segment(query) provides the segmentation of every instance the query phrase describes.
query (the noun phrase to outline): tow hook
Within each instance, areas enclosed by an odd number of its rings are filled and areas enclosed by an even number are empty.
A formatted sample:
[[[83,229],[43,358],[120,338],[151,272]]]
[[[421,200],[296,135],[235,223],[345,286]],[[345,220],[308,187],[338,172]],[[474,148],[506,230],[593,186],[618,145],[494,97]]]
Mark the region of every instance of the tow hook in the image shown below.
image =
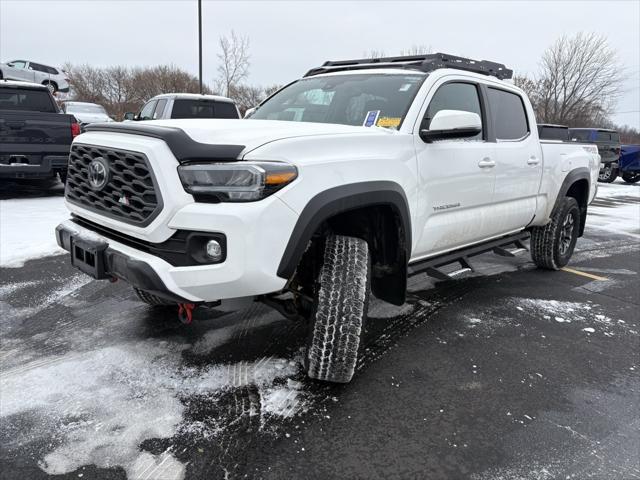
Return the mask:
[[[178,310],[178,317],[181,323],[186,324],[192,324],[193,311],[196,307],[196,305],[192,303],[180,303]]]

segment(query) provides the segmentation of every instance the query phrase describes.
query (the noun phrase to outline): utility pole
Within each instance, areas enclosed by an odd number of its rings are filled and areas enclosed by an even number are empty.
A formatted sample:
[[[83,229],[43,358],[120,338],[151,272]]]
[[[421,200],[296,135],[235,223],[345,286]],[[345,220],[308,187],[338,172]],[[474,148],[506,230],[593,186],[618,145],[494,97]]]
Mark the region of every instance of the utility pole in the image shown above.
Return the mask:
[[[198,24],[199,46],[199,89],[201,95],[203,93],[202,74],[202,0],[198,0]]]

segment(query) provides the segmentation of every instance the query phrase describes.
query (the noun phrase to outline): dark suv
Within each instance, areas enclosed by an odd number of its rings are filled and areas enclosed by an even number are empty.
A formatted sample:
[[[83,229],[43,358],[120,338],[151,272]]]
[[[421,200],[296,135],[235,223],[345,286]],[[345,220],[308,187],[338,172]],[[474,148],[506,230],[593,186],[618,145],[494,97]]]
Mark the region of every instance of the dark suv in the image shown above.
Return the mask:
[[[619,173],[619,160],[621,152],[621,146],[619,133],[615,130],[592,128],[571,128],[569,131],[569,138],[573,141],[596,144],[601,158],[601,166],[599,176],[599,181],[609,183],[613,182],[617,177]]]

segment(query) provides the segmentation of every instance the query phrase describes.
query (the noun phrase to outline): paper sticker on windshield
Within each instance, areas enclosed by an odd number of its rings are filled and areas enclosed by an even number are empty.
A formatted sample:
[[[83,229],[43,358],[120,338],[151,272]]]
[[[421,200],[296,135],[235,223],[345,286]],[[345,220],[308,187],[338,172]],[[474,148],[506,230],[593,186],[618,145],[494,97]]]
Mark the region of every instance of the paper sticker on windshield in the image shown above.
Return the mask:
[[[401,121],[401,117],[379,117],[376,123],[377,126],[380,127],[392,128],[396,128],[400,125]]]
[[[365,118],[363,125],[363,126],[368,127],[374,126],[375,125],[377,120],[380,113],[380,110],[376,110],[374,111],[368,111]]]
[[[404,83],[399,89],[400,92],[404,92],[409,90],[413,85],[410,83]]]

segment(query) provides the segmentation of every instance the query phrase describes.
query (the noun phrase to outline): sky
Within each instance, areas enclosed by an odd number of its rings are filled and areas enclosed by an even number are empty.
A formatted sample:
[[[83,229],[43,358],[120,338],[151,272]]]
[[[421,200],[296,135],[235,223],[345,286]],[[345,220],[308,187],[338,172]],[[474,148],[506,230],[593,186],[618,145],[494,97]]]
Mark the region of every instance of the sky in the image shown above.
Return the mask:
[[[624,89],[612,118],[616,124],[627,124],[640,130],[640,0],[616,1],[393,1],[287,1],[203,1],[203,81],[212,84],[217,74],[219,37],[233,31],[249,37],[251,62],[249,85],[268,85],[288,83],[328,59],[359,58],[371,50],[383,51],[387,55],[396,55],[414,45],[428,45],[433,51],[501,62],[521,74],[535,74],[543,51],[563,34],[591,31],[605,35],[619,56]],[[173,64],[198,75],[197,0],[0,0],[0,61],[27,59],[53,65],[86,63],[96,66]]]

